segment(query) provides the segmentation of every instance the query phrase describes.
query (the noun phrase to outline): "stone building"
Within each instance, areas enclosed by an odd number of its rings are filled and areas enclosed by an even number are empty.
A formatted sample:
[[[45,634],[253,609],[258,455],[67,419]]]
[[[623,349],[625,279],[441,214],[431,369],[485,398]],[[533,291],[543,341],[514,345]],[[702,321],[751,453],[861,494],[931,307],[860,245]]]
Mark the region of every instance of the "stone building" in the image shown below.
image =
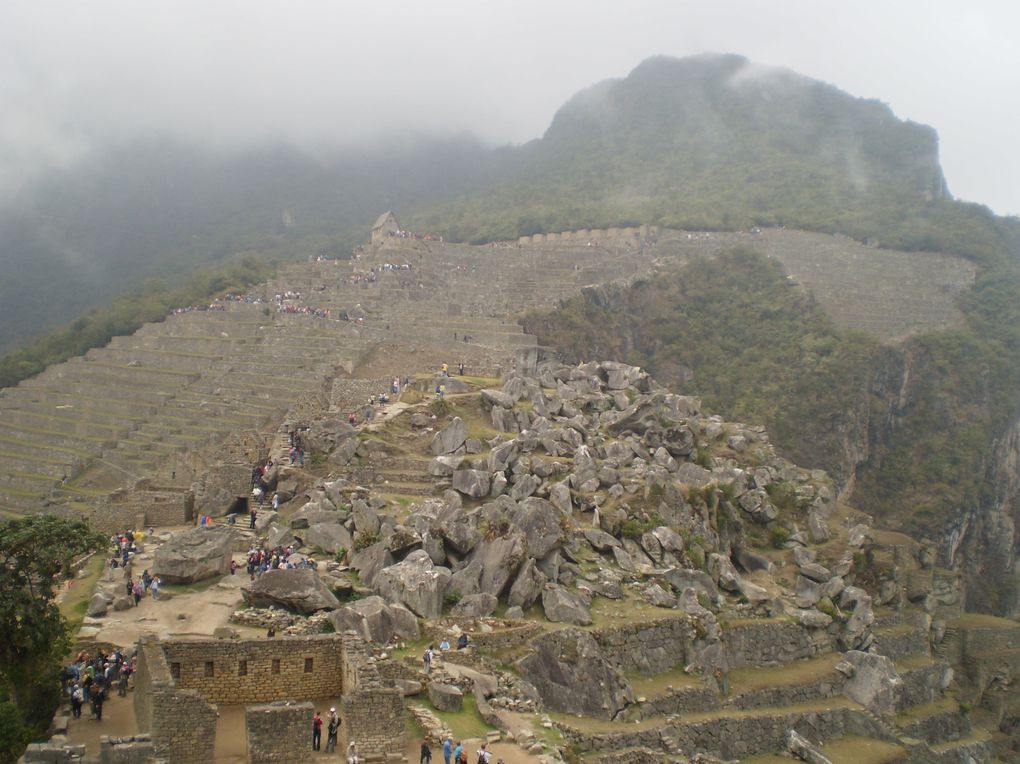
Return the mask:
[[[396,217],[392,211],[387,211],[378,218],[373,226],[371,233],[371,243],[376,244],[381,243],[387,237],[396,234],[400,229]]]
[[[365,761],[405,761],[404,711],[401,692],[381,678],[364,642],[351,633],[241,640],[143,638],[139,643],[134,704],[139,730],[148,734],[156,756],[170,757],[179,764],[211,762],[215,745],[217,704],[245,705],[247,756],[249,763],[298,761],[309,746],[313,705],[309,701],[338,699],[342,724],[337,748],[342,751],[353,738]]]

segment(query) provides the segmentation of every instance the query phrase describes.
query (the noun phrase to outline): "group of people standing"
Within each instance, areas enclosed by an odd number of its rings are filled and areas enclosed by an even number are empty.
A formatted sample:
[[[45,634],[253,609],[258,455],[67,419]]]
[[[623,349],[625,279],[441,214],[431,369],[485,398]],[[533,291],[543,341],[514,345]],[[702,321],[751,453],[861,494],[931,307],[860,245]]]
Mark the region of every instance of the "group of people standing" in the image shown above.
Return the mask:
[[[64,669],[64,690],[70,701],[72,716],[76,719],[81,719],[83,706],[88,703],[92,712],[92,720],[101,721],[105,702],[112,687],[116,685],[118,695],[123,697],[127,694],[129,678],[135,669],[135,658],[124,655],[119,648],[108,654],[99,649],[94,656],[85,651],[78,653],[75,660]]]
[[[329,716],[324,720],[319,711],[315,712],[312,721],[312,750],[317,752],[321,750],[322,729],[325,723],[327,735],[326,753],[335,753],[338,735],[341,724],[341,720],[334,707],[329,709]],[[351,739],[347,751],[347,764],[359,764],[359,759],[356,742]]]

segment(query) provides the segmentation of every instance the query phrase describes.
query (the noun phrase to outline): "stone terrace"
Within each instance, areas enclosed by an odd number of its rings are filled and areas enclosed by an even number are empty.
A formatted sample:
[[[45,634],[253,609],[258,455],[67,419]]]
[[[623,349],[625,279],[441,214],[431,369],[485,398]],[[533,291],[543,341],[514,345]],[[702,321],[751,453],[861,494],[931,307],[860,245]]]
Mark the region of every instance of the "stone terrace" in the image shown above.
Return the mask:
[[[479,247],[392,237],[364,250],[356,260],[289,264],[262,291],[264,304],[227,303],[224,311],[197,311],[174,315],[0,392],[0,512],[27,512],[62,501],[79,510],[97,496],[144,479],[182,453],[212,453],[227,434],[275,428],[295,401],[320,395],[337,372],[353,375],[370,365],[370,376],[405,375],[433,364],[466,362],[472,374],[499,374],[518,350],[536,348],[536,341],[515,322],[528,309],[550,307],[590,285],[626,282],[737,246],[747,246],[781,261],[792,282],[810,290],[839,325],[868,331],[887,341],[946,327],[961,319],[955,297],[973,281],[976,268],[966,260],[930,253],[905,253],[868,247],[843,237],[782,230],[753,233],[695,233],[642,227],[541,235]],[[288,309],[314,308],[362,320],[329,320],[276,310],[273,297],[291,292],[302,296],[284,301]],[[411,266],[386,270],[384,263]]]

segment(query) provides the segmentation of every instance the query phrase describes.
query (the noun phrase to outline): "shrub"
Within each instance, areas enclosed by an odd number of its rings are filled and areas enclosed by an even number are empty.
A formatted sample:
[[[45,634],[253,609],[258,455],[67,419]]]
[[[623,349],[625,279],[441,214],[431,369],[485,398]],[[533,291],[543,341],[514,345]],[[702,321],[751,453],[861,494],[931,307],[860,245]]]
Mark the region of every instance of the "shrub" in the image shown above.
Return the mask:
[[[790,528],[774,523],[768,527],[769,543],[774,549],[782,549],[789,538],[791,534]]]
[[[354,547],[355,551],[360,551],[380,541],[381,539],[379,532],[358,531],[355,535],[354,540]]]

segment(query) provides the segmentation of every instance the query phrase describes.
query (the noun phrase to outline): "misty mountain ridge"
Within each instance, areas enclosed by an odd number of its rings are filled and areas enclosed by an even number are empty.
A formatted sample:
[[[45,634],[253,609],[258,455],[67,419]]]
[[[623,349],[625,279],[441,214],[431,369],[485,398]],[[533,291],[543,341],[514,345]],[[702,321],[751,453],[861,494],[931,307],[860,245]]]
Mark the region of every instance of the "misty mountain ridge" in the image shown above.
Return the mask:
[[[222,154],[158,137],[102,150],[80,165],[37,181],[0,215],[0,246],[10,275],[0,287],[6,317],[0,325],[0,349],[71,318],[154,276],[173,283],[199,264],[222,261],[238,253],[262,252],[272,259],[306,258],[319,252],[346,257],[381,209],[396,208],[407,226],[440,233],[453,240],[484,241],[546,231],[641,223],[690,228],[731,229],[762,225],[786,225],[880,239],[896,246],[952,250],[954,242],[913,230],[910,218],[952,213],[986,222],[989,212],[950,203],[937,156],[937,136],[931,128],[898,120],[886,105],[849,96],[833,87],[785,70],[760,67],[736,55],[705,55],[682,59],[656,57],[643,62],[623,79],[604,81],[575,95],[557,112],[544,136],[519,147],[487,148],[471,137],[391,139],[385,148],[312,156],[282,144]]]

